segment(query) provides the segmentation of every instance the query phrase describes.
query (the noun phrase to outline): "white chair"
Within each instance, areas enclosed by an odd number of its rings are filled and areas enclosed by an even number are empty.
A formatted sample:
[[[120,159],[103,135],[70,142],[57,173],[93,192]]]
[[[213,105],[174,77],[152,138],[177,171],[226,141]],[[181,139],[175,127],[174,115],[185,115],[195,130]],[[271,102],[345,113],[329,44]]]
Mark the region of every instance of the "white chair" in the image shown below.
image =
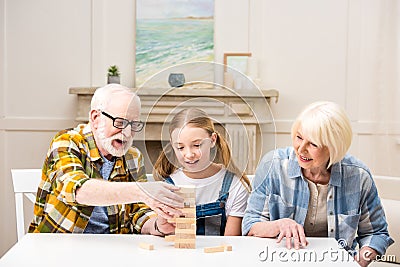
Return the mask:
[[[373,176],[373,177],[377,187],[378,191],[385,213],[388,224],[388,229],[390,236],[396,241],[393,245],[389,247],[384,256],[385,262],[375,262],[371,264],[371,267],[376,266],[390,266],[391,264],[386,262],[393,262],[400,263],[400,212],[399,214],[400,206],[400,197],[398,191],[400,188],[400,177],[378,176]]]
[[[25,234],[26,229],[25,226],[24,205],[23,198],[24,194],[33,204],[35,201],[36,194],[41,178],[41,169],[11,169],[12,178],[15,197],[16,218],[17,228],[17,237],[19,241]]]
[[[150,182],[153,182],[154,180],[153,174],[149,173],[151,174],[147,173],[146,176],[147,176],[147,180]]]
[[[41,179],[41,169],[11,169],[11,171],[15,196],[15,200],[17,231],[17,237],[19,241],[25,234],[26,230],[25,226],[24,205],[24,195],[33,203],[35,203],[37,189]],[[154,181],[153,174],[146,174],[149,181]]]

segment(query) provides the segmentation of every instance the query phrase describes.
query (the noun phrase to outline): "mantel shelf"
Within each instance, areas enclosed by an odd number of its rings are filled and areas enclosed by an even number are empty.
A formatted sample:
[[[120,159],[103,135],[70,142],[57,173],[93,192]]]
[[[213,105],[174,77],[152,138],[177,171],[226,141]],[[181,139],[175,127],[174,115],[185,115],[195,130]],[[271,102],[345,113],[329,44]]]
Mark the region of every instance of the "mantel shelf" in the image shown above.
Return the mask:
[[[275,98],[275,104],[278,100],[279,96],[279,91],[275,89],[247,90],[234,91],[232,90],[221,88],[187,88],[181,87],[183,88],[132,88],[133,91],[137,92],[139,96],[159,96],[166,95],[171,96],[194,97],[210,96],[215,97],[231,97],[252,98],[256,98],[263,97],[267,99]],[[86,95],[92,95],[98,87],[73,87],[69,89],[69,94]]]

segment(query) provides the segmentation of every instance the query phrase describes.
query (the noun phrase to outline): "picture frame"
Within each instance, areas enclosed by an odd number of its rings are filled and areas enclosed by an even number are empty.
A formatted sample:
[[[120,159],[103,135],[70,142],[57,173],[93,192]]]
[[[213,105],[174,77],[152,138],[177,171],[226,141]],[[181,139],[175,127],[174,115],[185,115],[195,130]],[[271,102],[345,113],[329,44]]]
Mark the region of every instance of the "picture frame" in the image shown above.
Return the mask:
[[[229,66],[238,70],[244,73],[248,72],[247,71],[247,63],[248,57],[252,57],[252,53],[248,52],[240,52],[236,53],[224,53],[223,60],[224,68],[224,72],[228,71],[227,70],[228,65]]]
[[[168,80],[169,74],[173,72],[184,73],[187,82],[194,80],[214,80],[214,69],[210,67],[198,72],[194,65],[190,70],[187,64],[185,67],[179,68],[183,64],[195,62],[214,62],[214,0],[189,0],[185,1],[175,0],[166,0],[162,1],[150,0],[136,0],[135,57],[135,86],[139,87],[143,86],[147,87],[151,86],[156,87],[169,87]]]
[[[253,54],[250,52],[234,52],[236,53],[230,52],[232,53],[224,53],[223,60],[224,67],[224,71],[223,82],[225,86],[231,89],[242,89],[244,80],[242,76],[247,75],[249,66],[248,67],[249,58]]]

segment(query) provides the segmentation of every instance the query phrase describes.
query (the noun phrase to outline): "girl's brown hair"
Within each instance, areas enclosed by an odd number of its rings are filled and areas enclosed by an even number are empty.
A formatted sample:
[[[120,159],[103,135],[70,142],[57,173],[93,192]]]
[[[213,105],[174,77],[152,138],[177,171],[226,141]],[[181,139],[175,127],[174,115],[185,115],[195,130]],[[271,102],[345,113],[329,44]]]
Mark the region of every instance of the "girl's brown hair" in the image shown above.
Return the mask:
[[[227,142],[224,137],[219,134],[215,129],[213,122],[205,111],[195,108],[189,108],[181,111],[176,114],[171,121],[169,127],[169,132],[170,136],[175,129],[180,129],[187,125],[200,128],[206,130],[210,136],[214,133],[216,134],[215,155],[213,162],[216,163],[223,164],[225,168],[235,174],[241,181],[250,193],[251,188],[249,179],[245,174],[240,171],[233,161],[231,154],[231,151]],[[178,162],[171,144],[170,141],[160,154],[154,166],[153,175],[156,180],[161,180],[171,175],[177,168]]]

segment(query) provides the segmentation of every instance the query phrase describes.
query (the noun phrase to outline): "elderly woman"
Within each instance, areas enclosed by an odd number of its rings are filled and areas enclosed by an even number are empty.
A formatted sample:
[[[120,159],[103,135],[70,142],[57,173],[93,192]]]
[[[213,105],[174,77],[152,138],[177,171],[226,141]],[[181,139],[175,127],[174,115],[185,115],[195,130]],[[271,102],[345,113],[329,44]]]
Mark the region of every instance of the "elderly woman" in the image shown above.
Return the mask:
[[[375,258],[377,254],[385,254],[386,248],[394,242],[389,236],[384,212],[370,171],[361,161],[346,153],[350,146],[352,138],[352,132],[350,122],[344,110],[336,104],[331,102],[316,102],[306,107],[294,122],[291,132],[293,147],[277,149],[266,154],[257,168],[253,184],[254,190],[251,194],[242,224],[243,235],[262,237],[278,237],[277,242],[281,241],[285,236],[287,248],[291,248],[293,242],[294,248],[305,247],[308,243],[306,237],[333,237],[345,244],[348,249],[353,251],[358,243],[360,250],[357,259],[360,266],[367,266],[371,260]]]

